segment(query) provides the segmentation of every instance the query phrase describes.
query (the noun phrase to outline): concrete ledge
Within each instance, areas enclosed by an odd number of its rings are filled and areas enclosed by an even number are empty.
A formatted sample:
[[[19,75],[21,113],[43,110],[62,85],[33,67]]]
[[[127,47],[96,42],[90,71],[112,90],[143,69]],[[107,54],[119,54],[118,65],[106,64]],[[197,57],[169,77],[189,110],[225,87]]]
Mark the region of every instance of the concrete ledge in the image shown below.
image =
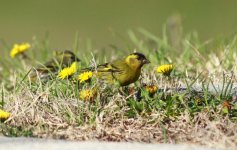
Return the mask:
[[[42,150],[46,149],[55,150],[76,150],[80,149],[85,150],[126,150],[124,149],[133,150],[218,150],[213,148],[208,148],[200,146],[190,145],[185,145],[163,144],[148,144],[142,143],[116,142],[109,142],[89,141],[81,142],[73,141],[57,140],[49,139],[27,138],[19,137],[21,138],[14,138],[0,137],[0,149],[3,150],[7,149],[8,150]]]

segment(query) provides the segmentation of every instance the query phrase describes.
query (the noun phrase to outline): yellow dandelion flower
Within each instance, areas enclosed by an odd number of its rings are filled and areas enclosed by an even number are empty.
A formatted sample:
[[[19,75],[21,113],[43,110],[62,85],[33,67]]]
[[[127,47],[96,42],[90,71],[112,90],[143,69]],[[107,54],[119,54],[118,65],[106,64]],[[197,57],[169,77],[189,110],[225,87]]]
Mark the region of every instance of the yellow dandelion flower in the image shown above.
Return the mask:
[[[150,94],[155,94],[157,92],[158,88],[158,86],[152,85],[148,85],[150,86],[146,85],[145,88],[149,93]]]
[[[173,69],[173,65],[171,64],[165,64],[167,65],[162,65],[158,67],[157,68],[157,72],[160,73],[161,73],[166,76],[169,76]]]
[[[4,111],[0,109],[0,119],[6,120],[7,119],[10,117],[10,113]]]
[[[97,95],[97,91],[94,87],[94,89],[87,89],[80,91],[79,96],[81,100],[90,101],[94,100]]]
[[[10,53],[10,56],[13,58],[17,55],[22,53],[29,49],[31,47],[29,43],[23,43],[21,44],[14,44],[14,45]]]
[[[80,82],[81,83],[90,79],[91,79],[91,78],[93,74],[91,71],[89,71],[81,73],[78,77],[78,79]]]
[[[155,93],[158,89],[158,87],[154,85],[146,85],[145,88],[149,93]]]
[[[77,62],[73,62],[70,67],[67,67],[60,71],[58,75],[58,76],[60,79],[64,79],[73,75],[77,70]]]

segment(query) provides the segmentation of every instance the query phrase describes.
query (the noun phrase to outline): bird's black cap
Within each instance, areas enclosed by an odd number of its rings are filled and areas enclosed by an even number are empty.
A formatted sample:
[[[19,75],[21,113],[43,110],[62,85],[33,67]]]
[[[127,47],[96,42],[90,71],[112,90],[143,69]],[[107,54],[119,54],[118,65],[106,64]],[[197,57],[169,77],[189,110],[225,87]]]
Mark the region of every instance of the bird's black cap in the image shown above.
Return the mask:
[[[136,55],[138,56],[138,60],[140,60],[145,64],[147,64],[151,62],[146,58],[144,54],[137,52],[131,54]]]

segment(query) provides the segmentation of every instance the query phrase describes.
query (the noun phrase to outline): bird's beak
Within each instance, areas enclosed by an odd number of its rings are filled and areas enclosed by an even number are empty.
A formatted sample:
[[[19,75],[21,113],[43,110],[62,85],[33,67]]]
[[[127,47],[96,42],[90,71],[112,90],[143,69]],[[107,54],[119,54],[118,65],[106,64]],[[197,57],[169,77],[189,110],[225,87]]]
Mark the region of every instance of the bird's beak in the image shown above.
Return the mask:
[[[144,59],[143,62],[143,64],[149,64],[151,62],[147,59]]]

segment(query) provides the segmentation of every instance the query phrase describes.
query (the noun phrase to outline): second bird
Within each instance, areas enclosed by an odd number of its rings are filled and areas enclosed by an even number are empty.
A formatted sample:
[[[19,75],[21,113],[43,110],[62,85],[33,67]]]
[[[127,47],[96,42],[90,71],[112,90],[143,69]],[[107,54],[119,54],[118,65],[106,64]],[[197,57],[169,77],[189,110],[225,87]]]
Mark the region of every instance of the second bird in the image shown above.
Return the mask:
[[[74,53],[68,50],[64,50],[66,51],[60,51],[56,52],[56,56],[52,59],[47,62],[43,65],[39,66],[36,68],[31,72],[30,77],[31,81],[36,81],[38,77],[39,78],[43,80],[48,79],[53,75],[56,73],[58,73],[59,69],[64,68],[69,66],[74,62],[78,62],[80,61]]]

